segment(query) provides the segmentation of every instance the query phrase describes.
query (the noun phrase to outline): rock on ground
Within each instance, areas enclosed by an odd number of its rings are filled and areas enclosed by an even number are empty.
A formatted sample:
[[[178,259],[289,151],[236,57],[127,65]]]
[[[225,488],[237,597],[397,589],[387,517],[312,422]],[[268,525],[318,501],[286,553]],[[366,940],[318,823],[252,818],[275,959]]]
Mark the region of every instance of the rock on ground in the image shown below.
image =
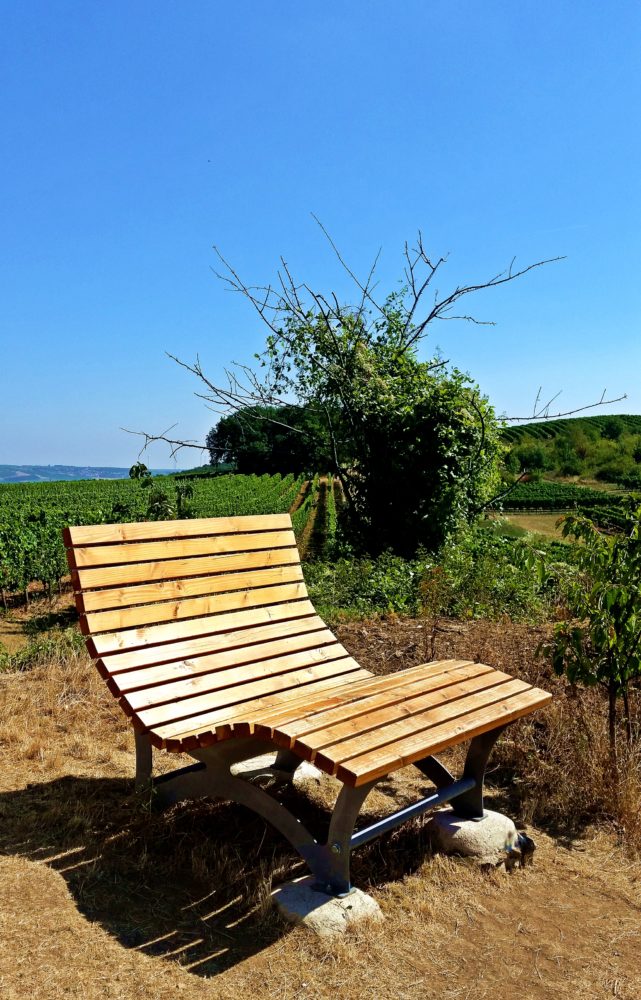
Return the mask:
[[[519,835],[512,820],[502,814],[486,809],[484,818],[478,821],[461,818],[450,809],[435,812],[430,818],[427,825],[435,847],[446,853],[452,853],[473,857],[483,864],[498,865],[507,861],[519,847]]]

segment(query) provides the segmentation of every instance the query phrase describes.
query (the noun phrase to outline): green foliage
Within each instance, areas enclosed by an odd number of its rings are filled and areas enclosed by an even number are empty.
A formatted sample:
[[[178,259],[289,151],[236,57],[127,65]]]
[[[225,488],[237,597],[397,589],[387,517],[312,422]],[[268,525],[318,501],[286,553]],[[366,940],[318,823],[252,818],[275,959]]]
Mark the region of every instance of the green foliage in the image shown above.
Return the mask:
[[[564,519],[563,534],[577,541],[577,557],[580,573],[569,592],[568,601],[573,618],[556,625],[553,641],[543,649],[558,674],[565,673],[571,682],[592,685],[600,684],[608,690],[611,747],[615,749],[615,727],[616,701],[620,696],[626,700],[630,681],[641,677],[641,505],[638,498],[630,497],[624,504],[625,519],[620,532],[611,536],[600,532],[590,518],[579,514],[569,515]]]
[[[49,588],[68,573],[61,532],[65,526],[80,524],[117,523],[179,517],[211,517],[288,512],[302,487],[302,478],[293,476],[223,476],[182,481],[172,477],[151,477],[140,464],[131,479],[13,484],[0,484],[0,589],[11,592],[24,591],[29,583],[37,580]]]
[[[305,406],[325,415],[328,450],[334,459],[333,470],[340,478],[346,498],[341,523],[355,549],[375,555],[388,549],[410,558],[420,546],[435,552],[461,525],[478,513],[498,482],[499,430],[492,408],[468,377],[435,361],[420,361],[410,340],[411,320],[402,292],[389,296],[377,321],[367,326],[361,313],[340,312],[335,322],[314,312],[305,318],[286,316],[286,336],[268,338],[266,361],[274,379],[273,392],[293,395]]]
[[[290,405],[276,406],[256,406],[243,407],[233,414],[223,417],[208,433],[206,443],[210,453],[212,465],[231,463],[240,474],[293,473],[297,475],[324,467],[328,462],[326,438],[319,416],[313,408]]]
[[[445,614],[455,617],[496,619],[504,616],[514,620],[538,622],[551,618],[561,604],[574,571],[568,560],[567,546],[541,542],[534,546],[527,538],[512,538],[498,535],[485,528],[472,528],[463,534],[455,545],[447,547],[440,562],[432,567],[422,580],[421,589],[424,610],[434,614]]]
[[[61,660],[71,655],[75,655],[85,650],[85,641],[78,628],[71,628],[53,630],[31,641],[23,648],[13,653],[9,653],[0,647],[0,672],[17,671],[24,671],[35,667],[48,660],[54,659]]]
[[[634,472],[641,459],[641,415],[601,415],[592,417],[577,418],[529,424],[503,429],[502,438],[512,446],[505,463],[511,472],[551,472],[564,476],[579,476],[599,479],[608,482],[619,482],[627,475]]]
[[[542,543],[535,547],[526,539],[503,538],[484,528],[473,528],[463,533],[455,544],[448,546],[439,561],[425,554],[409,561],[388,552],[374,559],[341,558],[331,562],[321,561],[305,564],[305,577],[314,605],[331,619],[342,615],[363,616],[388,613],[494,619],[505,617],[520,621],[541,622],[555,615],[574,576],[575,569],[568,561],[569,546],[558,543]]]
[[[618,495],[587,487],[550,481],[532,481],[518,483],[510,493],[499,502],[505,510],[528,510],[567,511],[577,507],[601,507],[607,502],[611,504],[619,499]]]

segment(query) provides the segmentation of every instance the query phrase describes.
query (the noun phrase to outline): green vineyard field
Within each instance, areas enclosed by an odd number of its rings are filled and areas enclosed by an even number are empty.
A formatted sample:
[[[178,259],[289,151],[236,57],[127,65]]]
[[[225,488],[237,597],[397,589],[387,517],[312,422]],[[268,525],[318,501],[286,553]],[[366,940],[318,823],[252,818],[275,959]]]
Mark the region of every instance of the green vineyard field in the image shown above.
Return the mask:
[[[151,491],[162,496],[164,516],[178,516],[177,481],[172,477],[154,477],[151,489],[142,487],[135,479],[44,483],[0,484],[0,586],[3,594],[23,591],[35,581],[50,589],[68,573],[61,532],[68,525],[130,522],[148,520]],[[197,517],[236,516],[287,512],[293,507],[304,483],[303,477],[272,475],[223,475],[212,478],[200,478],[189,481],[190,495],[182,501],[182,516]],[[305,500],[293,516],[296,537],[302,536],[313,512],[318,489],[318,476],[308,488]]]

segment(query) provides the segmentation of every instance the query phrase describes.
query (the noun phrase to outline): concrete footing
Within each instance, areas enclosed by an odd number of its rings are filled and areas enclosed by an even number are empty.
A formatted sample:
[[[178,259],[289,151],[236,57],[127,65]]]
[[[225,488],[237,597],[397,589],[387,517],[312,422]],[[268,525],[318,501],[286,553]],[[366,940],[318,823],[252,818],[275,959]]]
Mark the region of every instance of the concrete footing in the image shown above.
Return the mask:
[[[364,921],[380,921],[384,919],[378,903],[370,896],[358,889],[354,889],[346,896],[342,898],[333,897],[313,888],[316,880],[313,876],[305,876],[279,886],[272,893],[272,899],[282,917],[289,922],[304,925],[322,938],[332,938],[340,935],[353,926]]]
[[[534,849],[533,841],[518,832],[512,820],[502,814],[487,809],[483,818],[479,820],[472,820],[459,817],[450,809],[444,809],[433,814],[428,821],[427,826],[435,848],[446,853],[462,855],[475,858],[480,864],[505,867],[510,870],[516,862],[524,863],[525,858],[531,854]]]

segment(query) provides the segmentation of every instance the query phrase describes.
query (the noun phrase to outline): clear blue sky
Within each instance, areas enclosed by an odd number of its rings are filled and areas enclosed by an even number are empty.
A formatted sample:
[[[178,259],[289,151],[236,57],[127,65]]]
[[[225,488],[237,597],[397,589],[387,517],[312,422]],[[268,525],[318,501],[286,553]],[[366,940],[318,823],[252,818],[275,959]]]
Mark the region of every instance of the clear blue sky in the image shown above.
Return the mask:
[[[250,282],[269,281],[282,253],[296,273],[318,287],[347,294],[346,282],[309,213],[320,216],[354,268],[363,273],[381,245],[380,286],[392,289],[400,276],[402,245],[420,226],[433,253],[450,252],[449,282],[485,280],[508,264],[564,254],[569,258],[475,301],[475,314],[498,321],[494,328],[442,323],[431,342],[476,379],[501,412],[528,414],[540,384],[564,409],[592,401],[603,392],[630,396],[610,412],[641,412],[641,127],[641,6],[635,2],[458,2],[450,0],[329,0],[314,4],[287,0],[222,2],[6,0],[0,5],[0,100],[2,115],[0,282],[1,402],[0,463],[131,464],[139,447],[120,427],[160,430],[176,421],[183,437],[203,437],[215,419],[192,394],[197,385],[163,355],[165,351],[200,360],[215,379],[232,359],[244,361],[263,345],[264,331],[242,301],[225,290],[212,274],[215,242]],[[168,465],[167,449],[157,448],[148,464]],[[198,464],[194,454],[179,464]]]

